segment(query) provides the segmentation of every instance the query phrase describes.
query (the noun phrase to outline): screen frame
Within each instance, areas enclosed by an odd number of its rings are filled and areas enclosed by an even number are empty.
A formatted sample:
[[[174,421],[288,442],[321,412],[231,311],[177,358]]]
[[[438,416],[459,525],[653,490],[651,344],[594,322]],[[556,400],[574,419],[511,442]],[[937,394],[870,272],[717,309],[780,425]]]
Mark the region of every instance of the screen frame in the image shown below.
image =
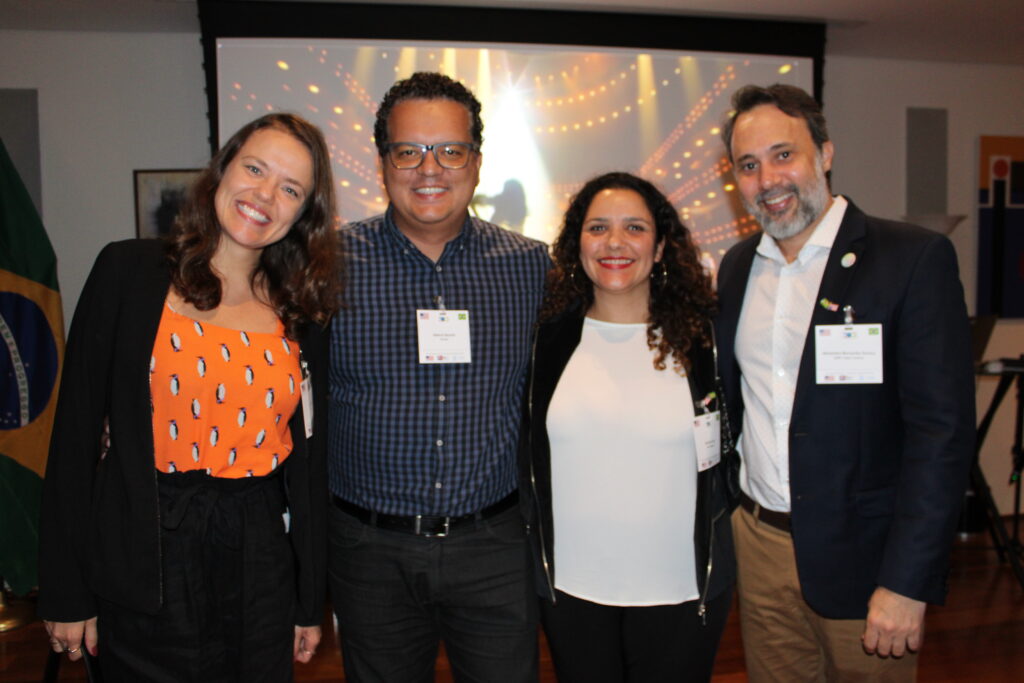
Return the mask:
[[[760,54],[800,57],[813,59],[813,96],[822,103],[826,27],[825,23],[722,18],[698,16],[557,10],[536,10],[388,4],[219,0],[198,0],[198,5],[206,82],[211,154],[218,149],[217,39],[222,38],[334,38],[537,44]],[[398,14],[403,21],[393,21]]]

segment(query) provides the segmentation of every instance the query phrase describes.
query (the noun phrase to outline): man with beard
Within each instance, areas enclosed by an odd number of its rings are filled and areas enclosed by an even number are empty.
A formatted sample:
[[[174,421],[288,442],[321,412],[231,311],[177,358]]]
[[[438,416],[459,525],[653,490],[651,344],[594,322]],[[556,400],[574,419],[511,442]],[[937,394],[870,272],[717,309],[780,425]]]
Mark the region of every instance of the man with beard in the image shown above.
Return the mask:
[[[721,372],[742,459],[741,504],[733,516],[738,562],[742,636],[750,681],[914,680],[926,605],[943,603],[951,542],[973,451],[974,423],[973,383],[967,318],[954,250],[947,238],[920,228],[867,216],[848,200],[831,194],[827,175],[835,154],[819,104],[800,88],[777,84],[766,88],[747,86],[733,96],[734,115],[724,127],[723,136],[743,201],[765,231],[734,246],[723,259],[719,271]]]

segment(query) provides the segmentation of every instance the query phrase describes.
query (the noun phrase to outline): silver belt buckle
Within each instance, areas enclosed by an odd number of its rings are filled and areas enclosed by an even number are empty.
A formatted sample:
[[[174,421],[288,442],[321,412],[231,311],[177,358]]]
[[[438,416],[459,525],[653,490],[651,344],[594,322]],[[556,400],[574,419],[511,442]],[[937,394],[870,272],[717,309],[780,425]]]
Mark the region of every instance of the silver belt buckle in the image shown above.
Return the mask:
[[[444,526],[443,531],[437,532],[426,532],[421,530],[421,525],[422,515],[416,515],[414,531],[415,535],[431,538],[444,538],[450,533],[450,516],[444,516]]]

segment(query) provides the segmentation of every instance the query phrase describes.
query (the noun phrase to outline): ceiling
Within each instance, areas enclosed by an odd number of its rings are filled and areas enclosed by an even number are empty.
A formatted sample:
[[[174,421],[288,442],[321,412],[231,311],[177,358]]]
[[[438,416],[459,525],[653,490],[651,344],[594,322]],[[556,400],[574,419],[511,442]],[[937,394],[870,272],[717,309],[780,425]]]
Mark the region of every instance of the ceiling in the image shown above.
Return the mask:
[[[685,0],[515,0],[382,0],[392,4],[407,4],[585,10],[792,20],[823,21],[828,25],[826,55],[1024,65],[1024,14],[1020,0],[819,0]],[[0,0],[0,29],[199,33],[196,0]]]

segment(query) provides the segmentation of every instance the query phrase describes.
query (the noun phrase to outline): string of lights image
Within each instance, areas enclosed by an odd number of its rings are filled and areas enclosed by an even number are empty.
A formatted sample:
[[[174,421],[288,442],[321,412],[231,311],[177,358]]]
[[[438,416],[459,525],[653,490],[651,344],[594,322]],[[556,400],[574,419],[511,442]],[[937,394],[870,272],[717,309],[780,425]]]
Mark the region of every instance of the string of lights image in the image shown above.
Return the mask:
[[[609,170],[630,170],[656,183],[666,193],[701,246],[710,270],[729,246],[758,227],[740,201],[720,136],[720,127],[728,115],[732,92],[749,83],[789,83],[810,89],[812,66],[810,59],[717,53],[689,53],[564,46],[403,43],[384,41],[269,39],[225,39],[218,41],[218,96],[220,137],[257,116],[274,111],[293,111],[322,127],[332,154],[341,223],[381,213],[387,206],[372,132],[378,102],[393,82],[421,70],[443,72],[468,86],[481,101],[484,124],[483,167],[471,210],[480,217],[549,242],[572,195],[590,177]]]

